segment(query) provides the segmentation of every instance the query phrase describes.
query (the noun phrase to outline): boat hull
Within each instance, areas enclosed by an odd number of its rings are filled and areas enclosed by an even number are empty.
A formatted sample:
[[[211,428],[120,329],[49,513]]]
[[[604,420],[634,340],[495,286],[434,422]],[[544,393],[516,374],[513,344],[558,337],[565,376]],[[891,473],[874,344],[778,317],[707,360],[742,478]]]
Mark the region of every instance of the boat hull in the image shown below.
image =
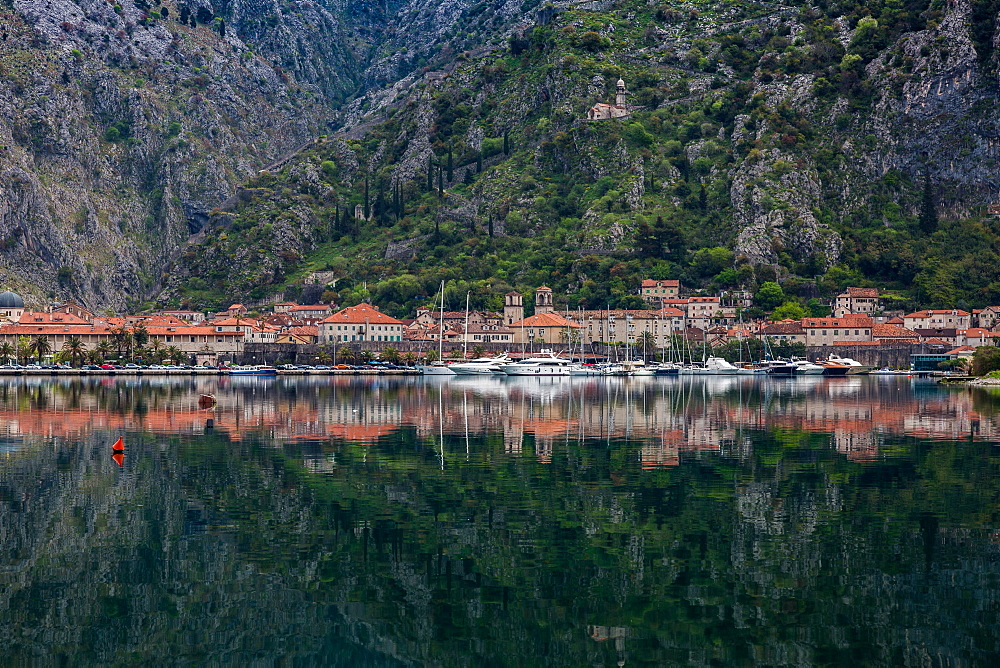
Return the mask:
[[[454,371],[448,367],[444,366],[418,366],[417,369],[421,375],[436,376],[453,376],[457,374]]]

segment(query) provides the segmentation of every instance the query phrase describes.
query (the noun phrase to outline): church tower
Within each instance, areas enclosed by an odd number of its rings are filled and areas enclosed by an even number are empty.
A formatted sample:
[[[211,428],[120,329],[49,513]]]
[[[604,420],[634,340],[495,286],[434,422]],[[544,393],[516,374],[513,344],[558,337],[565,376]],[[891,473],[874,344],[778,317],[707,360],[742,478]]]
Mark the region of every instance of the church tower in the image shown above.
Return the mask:
[[[513,323],[524,319],[523,298],[518,292],[510,292],[505,295],[504,318],[504,323],[508,326]]]
[[[553,302],[553,293],[551,289],[545,286],[541,286],[536,290],[535,301],[535,314],[550,313],[554,311]]]
[[[625,86],[625,82],[621,78],[617,81],[616,88],[616,106],[622,107],[626,107],[626,99],[627,91]]]

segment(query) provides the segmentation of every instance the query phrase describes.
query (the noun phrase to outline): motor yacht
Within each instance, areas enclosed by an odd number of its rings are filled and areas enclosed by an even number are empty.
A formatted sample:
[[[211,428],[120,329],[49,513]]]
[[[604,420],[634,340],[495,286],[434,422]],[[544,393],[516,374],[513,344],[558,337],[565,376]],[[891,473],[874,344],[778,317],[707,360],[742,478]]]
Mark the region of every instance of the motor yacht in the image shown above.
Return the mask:
[[[851,358],[841,357],[834,354],[830,354],[827,359],[833,363],[846,365],[850,368],[847,372],[848,375],[865,374],[869,373],[871,368]]]
[[[705,364],[705,369],[713,370],[716,375],[729,375],[736,374],[738,368],[723,358],[719,357],[707,357]]]
[[[502,365],[511,362],[506,354],[495,357],[483,357],[452,364],[448,366],[456,375],[499,375],[504,373]]]
[[[571,369],[575,366],[571,361],[557,356],[550,349],[543,349],[538,357],[532,357],[516,362],[509,362],[501,365],[502,371],[509,376],[571,376]]]
[[[824,373],[825,369],[822,365],[814,364],[806,360],[793,359],[792,363],[794,366],[794,375],[820,375]]]

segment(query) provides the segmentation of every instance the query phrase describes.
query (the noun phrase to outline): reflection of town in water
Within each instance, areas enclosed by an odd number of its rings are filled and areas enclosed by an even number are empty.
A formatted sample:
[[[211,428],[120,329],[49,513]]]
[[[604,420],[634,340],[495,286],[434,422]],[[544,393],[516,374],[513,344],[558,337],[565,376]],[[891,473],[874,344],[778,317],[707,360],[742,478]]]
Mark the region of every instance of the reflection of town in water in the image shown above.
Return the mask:
[[[462,378],[446,380],[356,376],[352,377],[238,378],[190,378],[12,379],[0,387],[0,449],[16,451],[27,438],[78,439],[95,432],[140,431],[161,434],[198,434],[210,429],[237,439],[253,434],[282,442],[340,442],[363,445],[407,428],[424,438],[465,437],[502,433],[506,452],[520,455],[529,436],[534,454],[545,462],[557,443],[586,439],[627,439],[639,444],[643,467],[673,466],[684,453],[718,453],[738,457],[751,446],[747,433],[754,430],[793,430],[830,436],[832,448],[852,459],[874,458],[887,437],[994,440],[999,430],[989,394],[979,389],[942,389],[930,381],[899,377],[796,378],[630,378],[561,379]],[[219,403],[209,411],[198,407],[201,394],[213,394]]]

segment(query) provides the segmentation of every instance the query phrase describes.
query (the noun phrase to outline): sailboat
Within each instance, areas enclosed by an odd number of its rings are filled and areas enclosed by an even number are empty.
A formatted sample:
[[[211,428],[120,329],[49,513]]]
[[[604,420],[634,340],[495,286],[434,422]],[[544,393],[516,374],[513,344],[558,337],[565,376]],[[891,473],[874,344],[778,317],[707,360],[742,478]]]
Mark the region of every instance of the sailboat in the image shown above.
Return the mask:
[[[451,376],[456,375],[454,371],[445,364],[442,359],[443,355],[443,341],[444,333],[443,324],[444,302],[444,280],[441,283],[441,293],[439,323],[439,341],[438,360],[427,364],[417,366],[418,372],[422,375]]]

